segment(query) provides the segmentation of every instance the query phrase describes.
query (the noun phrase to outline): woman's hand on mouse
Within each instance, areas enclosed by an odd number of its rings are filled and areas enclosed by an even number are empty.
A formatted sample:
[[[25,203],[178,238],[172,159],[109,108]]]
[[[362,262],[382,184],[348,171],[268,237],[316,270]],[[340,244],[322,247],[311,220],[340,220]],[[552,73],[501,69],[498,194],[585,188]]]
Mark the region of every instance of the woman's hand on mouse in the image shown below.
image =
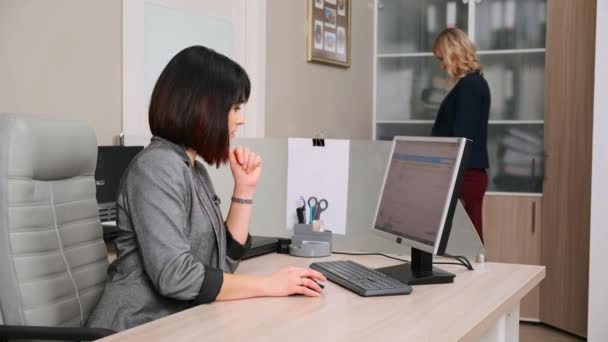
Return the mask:
[[[286,296],[295,294],[299,294],[314,297],[319,297],[322,290],[317,281],[327,281],[326,277],[314,270],[308,268],[292,267],[288,267],[265,277],[264,286],[264,294],[267,296]]]
[[[241,196],[253,195],[262,171],[262,160],[260,156],[247,148],[238,146],[229,152],[229,161],[235,184],[235,193],[239,192]]]

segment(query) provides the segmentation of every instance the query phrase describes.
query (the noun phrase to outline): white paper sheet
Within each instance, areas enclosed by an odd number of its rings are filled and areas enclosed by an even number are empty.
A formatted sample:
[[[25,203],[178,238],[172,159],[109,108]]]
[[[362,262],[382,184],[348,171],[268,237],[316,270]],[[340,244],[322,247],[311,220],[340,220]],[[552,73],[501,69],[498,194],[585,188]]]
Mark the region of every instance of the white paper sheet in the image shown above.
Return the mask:
[[[324,221],[326,228],[336,234],[346,234],[346,223],[348,188],[349,146],[349,140],[337,140],[325,139],[325,146],[313,146],[312,139],[289,138],[288,143],[288,174],[286,215],[287,219],[287,227],[291,229],[297,221],[296,210],[300,203],[300,195],[307,200],[311,196],[315,196],[320,200],[325,198],[328,202],[328,209],[321,213],[320,219]],[[308,214],[308,204],[306,210]]]

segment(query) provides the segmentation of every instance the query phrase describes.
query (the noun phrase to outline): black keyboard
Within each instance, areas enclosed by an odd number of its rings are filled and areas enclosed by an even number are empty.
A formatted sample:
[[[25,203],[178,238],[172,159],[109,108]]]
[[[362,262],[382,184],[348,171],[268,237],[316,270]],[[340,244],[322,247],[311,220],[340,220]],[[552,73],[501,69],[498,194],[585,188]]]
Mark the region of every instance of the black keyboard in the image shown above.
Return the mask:
[[[331,261],[329,262],[316,262],[311,264],[310,268],[318,271],[327,277],[327,279],[339,285],[364,297],[375,296],[398,295],[406,295],[411,293],[412,289],[410,286],[380,272],[352,261]]]

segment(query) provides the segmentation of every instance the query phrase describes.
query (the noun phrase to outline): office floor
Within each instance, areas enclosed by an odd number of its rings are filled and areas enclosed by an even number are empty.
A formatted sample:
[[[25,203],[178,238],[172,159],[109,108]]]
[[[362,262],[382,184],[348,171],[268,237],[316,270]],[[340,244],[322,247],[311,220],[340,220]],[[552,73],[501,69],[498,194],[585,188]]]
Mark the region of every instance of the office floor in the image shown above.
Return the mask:
[[[520,325],[520,342],[574,342],[585,341],[585,339],[578,337],[542,324],[529,323],[525,323],[521,322]]]

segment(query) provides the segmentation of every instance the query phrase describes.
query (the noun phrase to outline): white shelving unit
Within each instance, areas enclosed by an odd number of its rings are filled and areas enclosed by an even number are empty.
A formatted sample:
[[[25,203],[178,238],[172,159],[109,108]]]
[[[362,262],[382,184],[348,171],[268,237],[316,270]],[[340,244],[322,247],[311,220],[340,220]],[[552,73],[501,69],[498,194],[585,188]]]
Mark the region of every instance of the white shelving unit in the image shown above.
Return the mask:
[[[374,122],[373,133],[375,139],[385,140],[397,135],[429,135],[440,103],[449,91],[451,86],[431,51],[435,36],[446,27],[455,26],[463,29],[476,44],[481,62],[484,67],[484,75],[490,86],[492,101],[489,125],[488,142],[491,163],[489,191],[499,194],[506,193],[542,193],[542,184],[544,157],[543,137],[544,119],[544,72],[546,13],[546,0],[376,0],[374,34]]]

